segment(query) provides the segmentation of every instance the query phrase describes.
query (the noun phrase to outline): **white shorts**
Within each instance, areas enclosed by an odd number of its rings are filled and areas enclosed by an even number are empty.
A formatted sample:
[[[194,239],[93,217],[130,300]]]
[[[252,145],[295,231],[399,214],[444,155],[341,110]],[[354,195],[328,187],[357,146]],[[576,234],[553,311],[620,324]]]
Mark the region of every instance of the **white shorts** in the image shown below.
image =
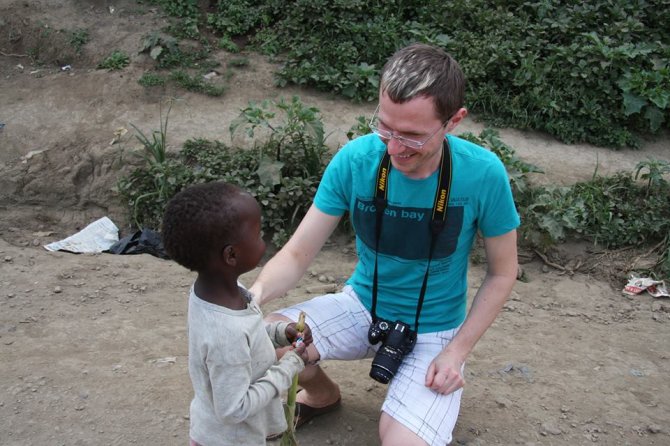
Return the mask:
[[[431,446],[443,446],[450,443],[459,412],[462,388],[448,395],[439,394],[425,386],[425,378],[428,367],[433,359],[447,346],[458,330],[458,328],[439,332],[419,334],[414,349],[404,359],[396,374],[390,382],[386,397],[381,410],[411,430]],[[354,290],[349,286],[345,286],[341,293],[320,296],[276,312],[296,321],[300,311],[306,312],[306,321],[312,331],[314,344],[320,355],[320,360],[334,359],[341,360],[350,360],[374,357],[379,344],[373,346],[369,344],[367,336],[372,317],[367,309],[361,304]]]

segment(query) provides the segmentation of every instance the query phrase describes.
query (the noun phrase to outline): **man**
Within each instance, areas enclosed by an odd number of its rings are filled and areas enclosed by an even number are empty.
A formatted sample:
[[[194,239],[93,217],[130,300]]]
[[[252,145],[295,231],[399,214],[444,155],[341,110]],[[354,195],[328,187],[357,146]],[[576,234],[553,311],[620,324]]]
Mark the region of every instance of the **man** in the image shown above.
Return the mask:
[[[464,364],[468,354],[499,313],[516,280],[517,268],[516,231],[519,221],[504,166],[492,152],[448,134],[468,115],[463,107],[465,83],[460,67],[445,51],[428,45],[413,44],[396,52],[385,65],[381,74],[379,105],[370,124],[374,134],[362,136],[344,146],[327,167],[312,206],[289,241],[266,265],[250,290],[260,304],[281,296],[295,286],[347,211],[355,230],[359,263],[341,293],[321,296],[268,316],[266,320],[296,320],[300,310],[305,311],[315,342],[308,348],[311,364],[300,374],[299,424],[340,405],[340,389],[315,362],[327,359],[351,360],[374,356],[371,376],[382,382],[390,381],[379,424],[381,445],[444,445],[450,442],[460,407]],[[483,235],[488,271],[466,316],[468,258],[477,232]]]

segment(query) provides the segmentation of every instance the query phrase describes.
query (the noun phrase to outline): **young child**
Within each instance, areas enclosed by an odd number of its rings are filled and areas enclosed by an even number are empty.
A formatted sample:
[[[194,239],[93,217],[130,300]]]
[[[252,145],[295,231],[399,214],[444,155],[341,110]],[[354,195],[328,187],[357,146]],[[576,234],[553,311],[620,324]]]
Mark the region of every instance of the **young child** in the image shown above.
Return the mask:
[[[188,314],[189,370],[194,392],[190,408],[190,431],[191,445],[213,446],[224,445],[264,445],[268,435],[283,432],[287,427],[280,395],[290,387],[293,376],[302,370],[307,356],[304,348],[312,342],[311,332],[307,326],[302,334],[296,330],[295,323],[264,323],[262,313],[245,288],[239,286],[238,277],[256,267],[265,251],[261,230],[261,209],[253,197],[235,186],[220,182],[213,182],[189,187],[174,196],[167,206],[163,222],[163,242],[168,255],[181,265],[198,273],[190,293]],[[274,347],[291,345],[300,337],[304,339],[278,361]]]

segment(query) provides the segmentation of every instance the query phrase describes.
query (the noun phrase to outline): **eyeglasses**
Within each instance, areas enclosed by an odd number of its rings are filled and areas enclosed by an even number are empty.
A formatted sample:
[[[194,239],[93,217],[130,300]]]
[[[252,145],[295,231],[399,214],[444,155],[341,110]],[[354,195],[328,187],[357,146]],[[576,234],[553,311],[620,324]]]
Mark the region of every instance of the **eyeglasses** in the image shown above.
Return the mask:
[[[378,113],[380,105],[378,105],[372,118],[369,123],[369,126],[372,132],[384,140],[396,139],[401,144],[409,148],[416,150],[422,150],[425,145],[441,130],[448,121],[444,123],[427,137],[424,141],[419,141],[401,136],[397,135],[392,131],[379,128]]]

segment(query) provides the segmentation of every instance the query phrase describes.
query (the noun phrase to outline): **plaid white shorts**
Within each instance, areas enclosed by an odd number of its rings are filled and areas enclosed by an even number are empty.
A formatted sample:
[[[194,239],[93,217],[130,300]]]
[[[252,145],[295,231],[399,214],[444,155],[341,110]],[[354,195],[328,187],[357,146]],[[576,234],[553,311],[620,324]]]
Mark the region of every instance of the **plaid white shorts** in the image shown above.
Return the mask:
[[[443,446],[450,443],[459,412],[462,389],[447,395],[438,394],[425,386],[425,376],[431,361],[447,346],[458,330],[457,328],[440,332],[419,334],[414,349],[404,359],[396,374],[389,384],[387,394],[381,410],[411,430],[431,446]],[[370,345],[367,336],[372,316],[360,302],[354,290],[349,286],[345,286],[342,292],[317,297],[276,312],[296,321],[300,311],[306,312],[306,321],[312,331],[314,344],[320,355],[320,360],[336,359],[341,360],[352,360],[374,357],[379,344],[374,346]]]

